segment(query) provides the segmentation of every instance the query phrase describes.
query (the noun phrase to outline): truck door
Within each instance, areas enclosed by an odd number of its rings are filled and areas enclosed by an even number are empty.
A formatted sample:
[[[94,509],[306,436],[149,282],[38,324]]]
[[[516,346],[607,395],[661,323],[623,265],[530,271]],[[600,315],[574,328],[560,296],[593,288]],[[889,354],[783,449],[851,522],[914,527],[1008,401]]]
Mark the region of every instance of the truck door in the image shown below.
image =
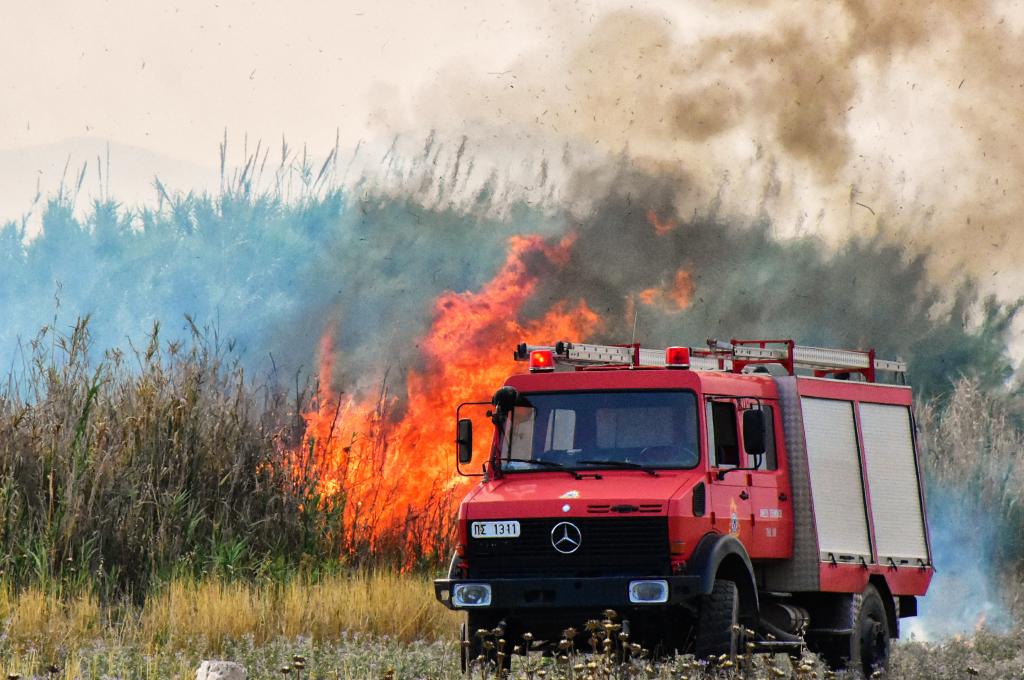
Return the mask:
[[[751,558],[786,558],[791,556],[791,533],[788,528],[791,524],[788,497],[789,491],[786,479],[780,469],[779,452],[782,448],[777,439],[782,430],[778,423],[779,413],[775,403],[744,400],[740,405],[745,409],[762,409],[766,414],[765,453],[759,457],[747,455],[743,466],[757,468],[749,472],[749,499],[752,518],[752,538],[747,547]],[[740,422],[742,428],[742,416]]]
[[[751,521],[747,473],[742,471],[730,472],[722,479],[718,479],[718,472],[740,467],[744,456],[739,433],[737,400],[714,397],[706,401],[706,414],[710,475],[710,508],[712,513],[714,531],[738,537],[748,548],[751,535]]]

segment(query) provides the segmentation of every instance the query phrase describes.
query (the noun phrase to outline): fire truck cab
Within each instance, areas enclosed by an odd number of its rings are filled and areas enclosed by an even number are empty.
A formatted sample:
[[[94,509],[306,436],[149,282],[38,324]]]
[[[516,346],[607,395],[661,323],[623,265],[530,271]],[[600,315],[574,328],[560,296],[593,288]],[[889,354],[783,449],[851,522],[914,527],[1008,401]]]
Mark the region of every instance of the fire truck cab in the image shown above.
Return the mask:
[[[502,628],[510,640],[529,632],[537,639],[559,640],[562,631],[613,609],[628,623],[632,636],[665,651],[736,655],[748,641],[763,649],[809,646],[835,667],[856,667],[867,675],[887,663],[890,639],[898,636],[900,618],[916,615],[916,597],[926,593],[933,571],[910,387],[875,381],[882,372],[902,383],[906,370],[903,362],[878,360],[873,352],[802,347],[789,340],[709,342],[706,348],[673,347],[663,350],[559,342],[550,346],[518,346],[515,357],[529,363],[529,372],[511,376],[492,398],[493,443],[479,483],[460,504],[458,546],[447,577],[434,582],[437,598],[446,606],[467,612],[464,661],[484,652],[472,634],[478,629]],[[459,469],[471,460],[472,422],[458,420]]]

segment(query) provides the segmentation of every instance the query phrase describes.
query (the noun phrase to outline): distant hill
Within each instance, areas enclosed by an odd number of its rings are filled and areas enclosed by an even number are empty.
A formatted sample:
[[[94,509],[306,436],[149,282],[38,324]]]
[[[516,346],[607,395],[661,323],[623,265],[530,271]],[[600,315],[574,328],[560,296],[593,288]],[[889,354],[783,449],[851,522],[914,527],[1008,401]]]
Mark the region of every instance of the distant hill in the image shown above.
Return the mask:
[[[63,176],[66,187],[73,189],[84,166],[86,171],[79,197],[79,203],[101,196],[101,167],[104,187],[108,187],[111,197],[129,206],[144,202],[151,203],[155,200],[154,177],[158,176],[168,190],[217,189],[219,173],[215,166],[217,149],[211,149],[211,167],[205,167],[135,146],[85,138],[72,138],[57,143],[14,149],[0,149],[0,223],[19,218],[29,210],[38,187],[44,198],[57,192]],[[108,182],[107,171],[108,145],[109,149],[110,177]]]

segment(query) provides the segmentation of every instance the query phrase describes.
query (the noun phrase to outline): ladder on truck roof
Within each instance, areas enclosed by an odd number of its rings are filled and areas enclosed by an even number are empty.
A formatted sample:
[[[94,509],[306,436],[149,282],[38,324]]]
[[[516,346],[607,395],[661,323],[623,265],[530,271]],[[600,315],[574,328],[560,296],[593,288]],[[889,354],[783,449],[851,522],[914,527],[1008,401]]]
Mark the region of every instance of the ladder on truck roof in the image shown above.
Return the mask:
[[[811,370],[816,377],[839,377],[843,374],[859,373],[869,382],[875,382],[878,371],[893,373],[900,382],[905,382],[907,366],[905,361],[877,359],[874,350],[848,350],[796,345],[793,340],[733,340],[725,342],[709,338],[706,347],[689,348],[690,368],[698,370],[721,371],[740,373],[750,366],[778,364],[784,367],[790,375],[795,375],[797,369]],[[605,367],[653,368],[666,366],[665,350],[642,348],[638,343],[627,345],[601,345],[561,341],[549,346],[519,344],[514,355],[517,361],[528,361],[532,351],[549,350],[555,363],[582,369]]]

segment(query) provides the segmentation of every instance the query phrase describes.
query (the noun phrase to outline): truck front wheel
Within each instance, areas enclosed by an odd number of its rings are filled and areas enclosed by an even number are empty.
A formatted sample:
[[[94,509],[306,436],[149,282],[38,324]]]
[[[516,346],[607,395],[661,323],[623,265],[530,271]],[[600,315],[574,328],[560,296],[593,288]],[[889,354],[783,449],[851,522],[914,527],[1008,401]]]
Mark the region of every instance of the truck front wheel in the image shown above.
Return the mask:
[[[739,622],[739,592],[735,583],[730,580],[715,580],[712,592],[703,598],[698,616],[695,646],[696,655],[701,658],[726,654],[733,659],[742,651],[743,639],[743,629]]]
[[[505,636],[504,631],[497,635],[501,621],[494,616],[479,612],[468,612],[466,622],[462,627],[462,652],[461,659],[463,672],[467,673],[471,667],[482,662],[486,664],[496,664],[500,662],[503,669],[508,670],[511,666],[511,661],[513,646],[517,643]],[[480,632],[486,630],[486,635]]]

